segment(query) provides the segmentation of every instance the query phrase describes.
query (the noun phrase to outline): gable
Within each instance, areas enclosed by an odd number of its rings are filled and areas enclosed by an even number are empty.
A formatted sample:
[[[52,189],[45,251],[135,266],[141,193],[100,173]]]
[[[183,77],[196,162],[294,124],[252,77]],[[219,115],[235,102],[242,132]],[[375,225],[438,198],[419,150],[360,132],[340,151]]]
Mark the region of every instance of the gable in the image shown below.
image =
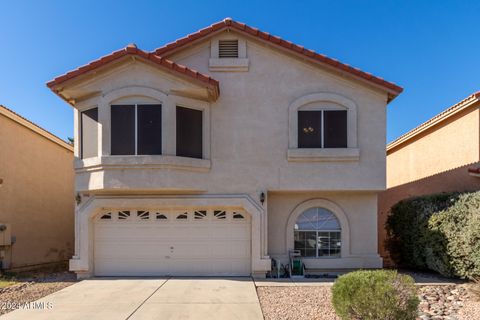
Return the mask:
[[[247,38],[266,43],[277,51],[298,57],[304,60],[309,61],[320,67],[330,71],[346,75],[354,79],[364,82],[388,92],[388,101],[392,100],[404,90],[395,84],[343,63],[295,44],[233,20],[227,17],[226,19],[166,45],[155,50],[155,54],[162,56],[169,57],[191,46],[208,39],[224,31],[240,33]]]
[[[83,83],[87,83],[124,65],[137,62],[141,62],[168,75],[190,83],[197,87],[205,89],[208,97],[206,100],[217,100],[219,93],[219,83],[215,79],[184,66],[178,64],[169,60],[144,51],[139,49],[134,45],[130,45],[125,48],[114,52],[110,54],[58,77],[47,83],[47,86],[63,99],[73,105],[80,99],[84,99],[99,92],[88,92],[76,91],[75,87],[81,87]]]
[[[130,60],[103,70],[91,77],[82,79],[78,83],[73,83],[63,89],[62,94],[69,97],[75,97],[75,102],[78,103],[96,96],[107,94],[120,88],[137,87],[153,88],[165,94],[172,94],[207,101],[210,99],[209,93],[206,88],[192,83],[181,78],[176,77],[169,73],[155,68],[150,65],[138,60]]]
[[[236,103],[235,101],[242,101],[246,103],[256,97],[256,107],[260,108],[263,103],[270,104],[278,98],[283,99],[282,105],[286,108],[292,100],[304,95],[319,92],[334,92],[354,100],[361,104],[372,104],[372,100],[382,102],[376,105],[384,109],[387,98],[385,91],[348,77],[314,66],[309,62],[273,49],[267,44],[250,39],[234,31],[223,31],[211,37],[173,54],[168,58],[179,63],[191,66],[203,73],[209,73],[222,84],[222,97],[229,100],[229,104]],[[232,70],[228,72],[212,70],[210,63],[211,59],[211,44],[223,38],[225,34],[246,42],[247,59],[249,63],[249,70],[241,71]]]

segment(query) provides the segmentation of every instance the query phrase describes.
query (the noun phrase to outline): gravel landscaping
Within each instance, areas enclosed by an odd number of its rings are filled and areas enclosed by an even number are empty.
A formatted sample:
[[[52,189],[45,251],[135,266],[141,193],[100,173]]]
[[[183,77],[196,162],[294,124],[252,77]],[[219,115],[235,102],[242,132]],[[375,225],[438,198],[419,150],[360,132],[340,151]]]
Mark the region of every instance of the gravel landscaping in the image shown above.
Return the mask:
[[[308,319],[323,319],[328,320],[341,319],[336,316],[331,303],[331,286],[292,286],[290,287],[258,287],[257,291],[263,313],[266,320],[276,320],[283,319],[287,320]],[[419,287],[419,292],[420,302],[418,319],[423,320],[476,320],[480,319],[480,302],[476,301],[469,293],[467,289],[468,285],[445,285],[441,286],[423,286]]]
[[[75,283],[76,279],[74,274],[67,272],[61,272],[59,273],[50,273],[46,274],[40,273],[28,277],[24,277],[14,280],[14,284],[0,289],[0,315],[13,311],[12,308],[16,308],[20,305],[37,300],[45,296],[69,286]]]
[[[302,287],[296,285],[291,287],[258,287],[257,290],[258,295],[265,320],[274,320],[285,319],[294,320],[298,319],[327,320],[341,320],[336,315],[331,304],[330,286]]]

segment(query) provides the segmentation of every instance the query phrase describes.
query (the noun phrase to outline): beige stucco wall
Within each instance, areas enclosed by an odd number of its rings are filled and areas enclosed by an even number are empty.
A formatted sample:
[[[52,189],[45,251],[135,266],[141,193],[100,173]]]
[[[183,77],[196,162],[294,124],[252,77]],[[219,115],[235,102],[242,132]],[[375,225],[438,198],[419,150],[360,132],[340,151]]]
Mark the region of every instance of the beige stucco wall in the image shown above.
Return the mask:
[[[381,260],[377,254],[376,211],[376,192],[385,188],[385,145],[387,93],[338,72],[334,73],[295,57],[282,53],[257,41],[238,36],[246,42],[248,71],[234,72],[217,72],[209,69],[210,45],[216,38],[205,41],[168,58],[209,75],[220,81],[220,96],[217,101],[207,101],[201,87],[134,58],[64,86],[71,96],[78,97],[75,106],[75,141],[80,141],[80,111],[95,107],[99,108],[98,158],[78,159],[80,145],[75,145],[76,190],[83,195],[82,203],[77,207],[75,255],[70,262],[70,268],[85,278],[93,273],[91,220],[106,197],[111,197],[116,207],[132,207],[141,203],[154,203],[159,206],[182,205],[207,202],[229,207],[238,199],[258,209],[256,213],[240,204],[252,217],[252,273],[264,273],[271,268],[268,255],[286,257],[288,233],[285,226],[292,211],[308,199],[315,198],[315,203],[339,208],[350,231],[346,232],[348,248],[341,259],[322,259],[308,263],[312,268],[338,268],[381,267]],[[110,105],[119,101],[138,102],[152,100],[162,105],[162,156],[110,156]],[[348,109],[348,148],[312,153],[313,157],[298,152],[292,144],[292,131],[296,130],[292,115],[298,106],[319,107],[333,105]],[[175,157],[175,105],[204,109],[204,160]],[[258,197],[263,191],[269,194],[267,202],[262,206]]]
[[[79,172],[77,176],[77,189],[81,191],[94,190],[136,190],[141,189],[161,191],[176,190],[219,193],[256,193],[261,190],[382,190],[385,186],[385,109],[387,94],[362,83],[336,75],[297,59],[278,52],[259,43],[247,40],[248,72],[213,72],[208,69],[210,54],[210,41],[186,50],[181,55],[169,58],[208,74],[220,81],[220,99],[209,104],[211,130],[208,134],[211,144],[208,169],[199,171],[171,170],[141,170],[144,164],[153,164],[158,168],[162,167],[160,157],[142,158],[146,161],[124,157],[120,162],[137,166],[135,170],[121,170],[104,167],[105,171]],[[358,137],[355,147],[359,149],[359,160],[351,161],[307,162],[294,162],[286,160],[289,146],[289,107],[297,98],[316,93],[332,93],[351,100],[357,107],[357,116],[356,120]],[[161,72],[138,62],[108,75],[82,85],[82,93],[100,91],[102,95],[77,104],[77,108],[86,108],[98,105],[103,137],[98,138],[104,143],[100,147],[104,157],[108,157],[109,132],[109,103],[105,96],[119,88],[138,86],[152,88],[168,95],[164,99],[175,99],[175,93],[170,89],[181,86],[178,80],[168,78]],[[166,143],[175,138],[168,135],[174,122],[165,120],[164,137]],[[170,149],[163,155],[174,155],[174,149]],[[84,161],[77,166],[86,166]]]
[[[480,160],[480,114],[478,108],[479,104],[464,110],[434,127],[393,149],[387,152],[387,188],[390,188],[424,178],[444,171],[453,169],[467,164],[474,163]]]
[[[73,152],[65,148],[18,123],[0,114],[0,179],[4,179],[0,189],[0,223],[7,223],[11,225],[11,235],[15,237],[16,241],[6,253],[6,262],[13,267],[19,267],[67,260],[73,254],[74,191]]]
[[[388,258],[388,253],[385,248],[385,242],[387,235],[384,227],[391,207],[401,200],[415,196],[444,192],[480,190],[480,179],[469,174],[468,168],[477,166],[480,159],[480,121],[479,102],[434,126],[424,132],[387,152],[387,190],[378,194],[378,226],[379,251],[387,265],[392,263]]]
[[[383,266],[381,260],[377,254],[377,198],[376,193],[366,192],[320,192],[300,193],[268,192],[268,252],[271,257],[279,259],[284,263],[288,263],[288,250],[293,248],[293,240],[292,235],[288,236],[289,220],[296,221],[295,217],[309,207],[319,205],[332,211],[340,221],[342,228],[342,239],[341,258],[311,259],[304,259],[307,268],[331,269],[344,268],[375,268]],[[307,203],[306,207],[301,205]]]

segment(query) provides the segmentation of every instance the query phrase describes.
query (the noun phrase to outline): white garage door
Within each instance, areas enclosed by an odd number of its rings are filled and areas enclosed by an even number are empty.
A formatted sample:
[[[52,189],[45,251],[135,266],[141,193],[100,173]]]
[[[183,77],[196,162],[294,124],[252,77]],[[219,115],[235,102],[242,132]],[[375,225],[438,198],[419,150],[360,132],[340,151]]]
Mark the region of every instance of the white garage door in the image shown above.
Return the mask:
[[[179,211],[143,210],[110,211],[100,214],[94,221],[94,262],[95,276],[161,276],[165,275],[206,276],[245,276],[251,273],[251,256],[250,217],[245,213],[240,211],[220,210],[202,210]]]

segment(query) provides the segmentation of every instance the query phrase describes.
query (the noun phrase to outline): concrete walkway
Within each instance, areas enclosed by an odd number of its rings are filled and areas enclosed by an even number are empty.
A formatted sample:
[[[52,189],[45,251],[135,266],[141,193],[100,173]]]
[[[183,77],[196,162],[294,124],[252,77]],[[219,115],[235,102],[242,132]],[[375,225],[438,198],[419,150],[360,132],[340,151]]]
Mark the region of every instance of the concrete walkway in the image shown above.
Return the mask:
[[[263,317],[253,280],[249,278],[186,278],[150,279],[146,278],[136,279],[122,279],[109,278],[85,280],[45,297],[30,305],[30,309],[20,309],[4,315],[1,319],[46,319],[149,319],[183,319],[187,320],[206,319],[244,319],[261,320]]]

